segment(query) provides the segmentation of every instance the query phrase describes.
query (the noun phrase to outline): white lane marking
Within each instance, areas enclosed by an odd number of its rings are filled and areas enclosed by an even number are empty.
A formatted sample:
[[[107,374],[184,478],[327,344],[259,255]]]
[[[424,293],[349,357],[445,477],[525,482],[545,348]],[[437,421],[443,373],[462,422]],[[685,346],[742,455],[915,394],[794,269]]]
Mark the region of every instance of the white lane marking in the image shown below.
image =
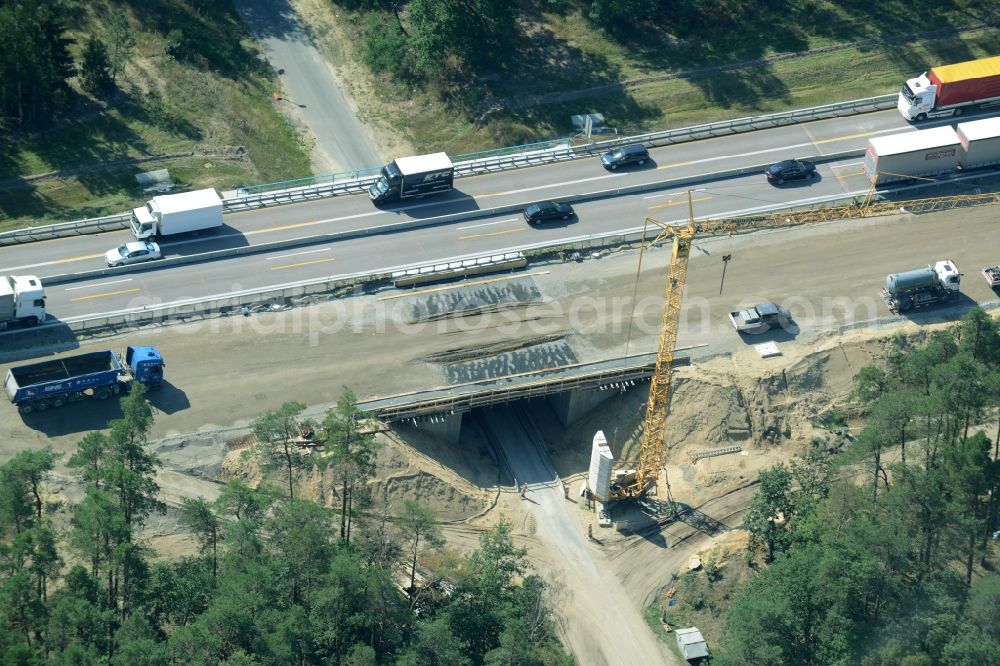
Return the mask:
[[[517,218],[508,218],[498,221],[485,223],[458,227],[457,226],[456,230],[460,231],[462,230],[475,228],[494,225],[508,222],[512,222],[517,221]]]
[[[583,179],[575,179],[570,183],[564,182],[532,187],[506,191],[491,194],[488,196],[501,196],[528,192],[558,187],[564,187],[568,184],[572,184],[583,183],[602,180],[629,175],[625,173],[619,173],[600,176]]]
[[[863,160],[858,162],[848,163],[841,164],[831,165],[830,166],[831,169],[835,168],[839,168],[864,164]]]
[[[328,247],[327,248],[323,248],[305,251],[266,258],[267,261],[278,259],[314,253],[323,252],[327,252],[332,250],[332,248]]]
[[[64,291],[70,291],[82,289],[86,289],[96,287],[102,287],[108,285],[123,283],[132,281],[134,278],[128,278],[119,280],[99,283],[90,284],[81,286],[65,288]]]
[[[743,157],[750,157],[769,153],[784,152],[794,149],[810,147],[815,148],[815,144],[810,141],[797,144],[788,145],[747,152],[728,155],[723,155],[680,163],[675,166],[690,166]],[[500,192],[490,196],[499,196],[527,192],[556,187],[565,187],[568,183],[555,183],[553,184]],[[629,175],[628,171],[572,181],[572,184],[588,182],[620,177]],[[869,136],[888,133],[901,133],[899,128],[892,128],[865,133]],[[657,195],[643,198],[656,198],[663,195]]]

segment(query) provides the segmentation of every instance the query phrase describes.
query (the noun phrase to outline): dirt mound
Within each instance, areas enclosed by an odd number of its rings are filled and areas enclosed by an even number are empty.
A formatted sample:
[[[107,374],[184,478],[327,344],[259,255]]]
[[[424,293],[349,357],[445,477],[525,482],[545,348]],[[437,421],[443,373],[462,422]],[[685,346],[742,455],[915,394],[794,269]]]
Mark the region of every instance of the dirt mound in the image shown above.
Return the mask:
[[[462,455],[458,457],[445,440],[411,426],[404,425],[378,434],[377,439],[380,447],[377,453],[375,477],[368,483],[369,494],[378,501],[388,503],[390,516],[400,514],[404,500],[414,498],[435,510],[439,520],[448,521],[464,520],[480,513],[490,506],[492,499],[490,488],[495,486],[499,470],[487,450],[472,438],[463,441]],[[286,488],[283,470],[272,470],[263,475],[250,449],[238,446],[227,454],[221,468],[221,480],[239,478],[253,488],[265,481],[281,489]],[[334,470],[315,464],[307,471],[299,473],[296,482],[296,497],[311,499],[327,507],[339,507],[340,490]]]

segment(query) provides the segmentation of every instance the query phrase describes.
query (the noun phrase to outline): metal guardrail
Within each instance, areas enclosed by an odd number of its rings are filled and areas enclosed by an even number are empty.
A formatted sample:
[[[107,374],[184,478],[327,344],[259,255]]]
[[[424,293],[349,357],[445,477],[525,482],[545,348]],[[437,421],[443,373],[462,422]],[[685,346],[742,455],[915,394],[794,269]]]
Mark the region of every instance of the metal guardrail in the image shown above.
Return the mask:
[[[382,166],[361,168],[349,171],[300,178],[255,185],[245,185],[236,188],[236,197],[241,198],[278,190],[291,190],[335,184],[339,181],[353,181],[378,175]]]
[[[255,185],[247,185],[236,188],[237,199],[274,191],[327,186],[348,181],[355,181],[379,176],[382,165],[349,171]],[[572,142],[572,137],[563,137],[527,144],[504,147],[452,156],[453,162],[468,162],[524,153],[530,153],[550,148],[559,145],[567,145]]]
[[[760,116],[747,117],[574,146],[570,139],[555,139],[517,147],[530,149],[507,155],[508,148],[456,156],[456,175],[461,177],[581,158],[632,143],[642,143],[652,147],[688,142],[701,139],[811,121],[826,118],[854,115],[892,108],[898,96],[892,94]],[[314,183],[315,178],[300,179],[302,184],[277,190],[269,189],[273,183],[239,188],[237,197],[224,200],[224,208],[228,212],[364,192],[378,175],[361,175],[373,170],[362,169],[344,173],[357,176],[336,182],[336,176],[345,174],[331,174],[329,182]],[[97,233],[127,227],[129,212],[103,217],[0,233],[0,246],[19,244],[54,238]],[[285,185],[300,181],[281,181]],[[249,193],[252,188],[260,191]]]
[[[391,276],[394,286],[399,287],[413,286],[452,279],[459,277],[466,277],[506,271],[512,271],[527,266],[527,260],[522,252],[512,252],[445,263],[440,262],[416,268],[393,272]]]
[[[687,142],[731,134],[741,133],[829,118],[855,115],[896,108],[898,93],[885,95],[760,116],[746,117],[629,137],[605,142],[587,144],[595,150],[602,150],[630,143],[641,143],[653,147]]]
[[[101,233],[121,229],[128,226],[131,213],[120,213],[114,215],[43,226],[21,229],[0,233],[0,246],[23,244],[54,238]]]

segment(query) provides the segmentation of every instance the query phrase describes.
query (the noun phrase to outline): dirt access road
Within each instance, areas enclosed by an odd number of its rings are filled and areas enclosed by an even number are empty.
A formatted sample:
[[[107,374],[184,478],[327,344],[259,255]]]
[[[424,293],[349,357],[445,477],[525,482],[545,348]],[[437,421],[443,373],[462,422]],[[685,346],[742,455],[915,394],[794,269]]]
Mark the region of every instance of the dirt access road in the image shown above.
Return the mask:
[[[578,512],[575,518],[569,512],[570,506],[556,472],[543,452],[543,443],[537,439],[513,408],[500,407],[484,411],[484,418],[506,456],[509,466],[517,481],[528,485],[523,503],[533,525],[537,526],[536,534],[540,548],[547,551],[545,557],[535,558],[537,571],[546,581],[559,609],[573,609],[571,613],[559,613],[557,620],[565,644],[580,664],[599,666],[618,664],[660,664],[679,663],[651,633],[641,617],[641,606],[628,596],[604,558],[596,553],[598,543],[587,539]]]
[[[282,99],[277,101],[280,110],[296,125],[315,138],[310,153],[313,174],[324,174],[377,166],[382,162],[366,128],[358,119],[352,105],[341,90],[335,72],[317,49],[292,6],[285,0],[236,0],[236,8],[261,45],[271,65],[278,74],[283,86]]]

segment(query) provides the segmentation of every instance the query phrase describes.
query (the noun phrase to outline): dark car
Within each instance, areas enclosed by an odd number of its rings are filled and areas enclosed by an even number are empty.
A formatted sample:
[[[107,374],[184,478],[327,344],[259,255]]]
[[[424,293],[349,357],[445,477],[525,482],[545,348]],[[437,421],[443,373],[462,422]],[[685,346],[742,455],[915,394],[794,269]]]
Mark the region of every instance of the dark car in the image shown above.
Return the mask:
[[[814,164],[805,160],[785,160],[768,166],[765,172],[768,181],[772,183],[780,184],[788,180],[810,179],[817,175],[816,169]]]
[[[649,159],[649,153],[645,146],[638,144],[634,144],[620,147],[612,151],[601,154],[600,159],[605,168],[611,170],[615,170],[619,167],[633,164],[642,165]]]
[[[524,209],[523,214],[526,221],[530,224],[537,224],[548,220],[559,219],[566,220],[575,214],[571,205],[552,201],[543,201],[531,205]]]

